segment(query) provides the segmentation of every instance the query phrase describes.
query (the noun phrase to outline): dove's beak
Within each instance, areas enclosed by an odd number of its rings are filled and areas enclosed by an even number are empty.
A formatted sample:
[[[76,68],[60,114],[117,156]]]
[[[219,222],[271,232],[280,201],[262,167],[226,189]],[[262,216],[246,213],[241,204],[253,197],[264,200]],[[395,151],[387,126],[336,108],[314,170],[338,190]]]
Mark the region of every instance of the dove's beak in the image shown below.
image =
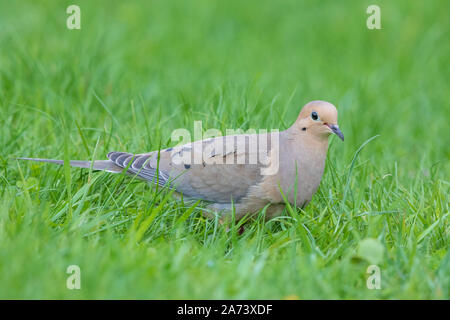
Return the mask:
[[[331,131],[335,134],[343,141],[344,141],[344,135],[339,128],[338,125],[329,124],[325,124],[331,129]]]

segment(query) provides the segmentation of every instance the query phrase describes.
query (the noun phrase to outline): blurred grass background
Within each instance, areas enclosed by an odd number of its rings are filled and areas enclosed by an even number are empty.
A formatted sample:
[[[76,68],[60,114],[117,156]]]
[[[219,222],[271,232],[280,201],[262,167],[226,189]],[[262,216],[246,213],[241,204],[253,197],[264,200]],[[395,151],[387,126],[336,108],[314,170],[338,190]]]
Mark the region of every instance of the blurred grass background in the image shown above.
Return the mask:
[[[448,251],[449,131],[449,1],[370,1],[210,1],[11,1],[0,0],[0,245],[0,298],[176,298],[187,299],[210,298],[315,298],[423,298],[448,299],[450,264]],[[17,156],[82,159],[103,158],[111,150],[143,152],[171,145],[170,136],[174,128],[193,130],[193,120],[203,120],[203,129],[214,128],[288,128],[306,102],[317,99],[330,101],[338,107],[340,126],[345,134],[345,144],[332,138],[324,178],[318,193],[306,209],[266,223],[261,219],[251,223],[243,235],[237,233],[238,226],[225,227],[203,218],[200,213],[143,184],[116,176],[73,169],[70,174],[57,166],[15,162]],[[72,264],[81,266],[82,290],[66,289],[66,267]],[[66,29],[66,7],[72,3],[81,7],[81,30]],[[380,5],[382,30],[366,29],[366,8],[372,4]],[[374,263],[381,267],[382,290],[368,290],[366,268]],[[350,165],[357,149],[374,135],[381,135],[362,149],[350,175]]]

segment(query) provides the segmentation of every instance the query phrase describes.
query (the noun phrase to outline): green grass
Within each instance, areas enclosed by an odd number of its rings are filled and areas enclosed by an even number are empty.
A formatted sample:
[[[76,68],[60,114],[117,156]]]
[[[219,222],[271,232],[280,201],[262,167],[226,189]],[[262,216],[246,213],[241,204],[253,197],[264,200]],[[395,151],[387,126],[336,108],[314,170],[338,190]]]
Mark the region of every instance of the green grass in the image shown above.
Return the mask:
[[[0,1],[0,298],[111,298],[190,299],[213,298],[388,299],[417,298],[450,299],[449,222],[449,142],[450,96],[448,59],[450,55],[448,1],[320,1],[214,1],[208,0],[162,1],[93,1]],[[169,194],[123,176],[13,160],[20,156],[68,159],[103,159],[110,150],[142,152],[173,145],[169,136],[177,127],[192,130],[194,120],[203,120],[203,128],[277,128],[282,130],[291,125],[304,103],[317,99],[328,100],[338,106],[340,126],[345,134],[345,143],[332,137],[324,176],[319,190],[308,207],[267,222],[260,217],[239,234],[237,225],[224,226],[203,217],[197,208],[189,212],[191,204],[176,201]],[[76,2],[82,10],[81,30],[66,30],[66,7]],[[371,4],[381,5],[382,30],[367,30],[365,9]],[[381,268],[381,291],[366,288],[367,267],[375,263]],[[81,290],[66,289],[67,267],[74,264],[81,267]],[[356,155],[360,145],[379,134]]]

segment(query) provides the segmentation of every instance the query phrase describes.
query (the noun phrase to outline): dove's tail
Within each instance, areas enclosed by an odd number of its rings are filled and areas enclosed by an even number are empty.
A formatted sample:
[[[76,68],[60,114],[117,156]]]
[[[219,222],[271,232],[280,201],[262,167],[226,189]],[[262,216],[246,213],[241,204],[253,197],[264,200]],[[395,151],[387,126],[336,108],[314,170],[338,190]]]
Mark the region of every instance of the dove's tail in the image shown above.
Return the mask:
[[[74,167],[85,168],[89,169],[92,165],[93,170],[98,170],[115,173],[120,173],[124,169],[116,165],[113,161],[109,160],[100,160],[90,161],[70,160],[70,166]],[[21,160],[27,160],[39,162],[45,162],[61,165],[65,164],[63,160],[48,159],[36,158],[26,158],[22,157],[16,159]]]

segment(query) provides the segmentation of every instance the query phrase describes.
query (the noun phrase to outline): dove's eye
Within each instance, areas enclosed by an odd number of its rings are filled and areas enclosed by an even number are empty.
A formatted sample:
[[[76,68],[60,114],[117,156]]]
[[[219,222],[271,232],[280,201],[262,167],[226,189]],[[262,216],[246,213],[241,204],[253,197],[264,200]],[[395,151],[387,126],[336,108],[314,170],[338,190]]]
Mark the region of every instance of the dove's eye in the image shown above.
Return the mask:
[[[319,116],[318,116],[317,112],[313,111],[311,114],[311,118],[315,121],[318,121],[319,120]]]

